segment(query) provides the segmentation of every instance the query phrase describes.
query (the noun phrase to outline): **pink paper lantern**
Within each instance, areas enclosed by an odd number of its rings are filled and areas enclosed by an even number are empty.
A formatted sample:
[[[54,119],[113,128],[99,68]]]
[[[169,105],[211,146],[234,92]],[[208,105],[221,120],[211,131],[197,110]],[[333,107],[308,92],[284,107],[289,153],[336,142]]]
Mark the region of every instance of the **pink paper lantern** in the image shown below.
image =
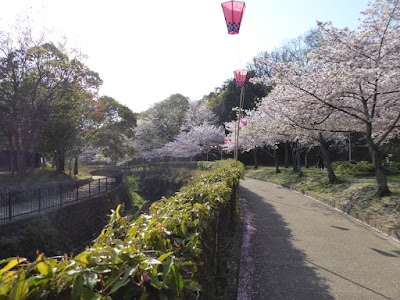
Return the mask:
[[[228,141],[224,141],[224,144],[228,143],[226,142]]]
[[[242,122],[244,126],[246,126],[248,121],[247,122],[247,118],[244,118],[240,121]]]
[[[229,35],[230,34],[238,34],[239,32],[240,27],[243,15],[245,8],[245,3],[240,1],[229,1],[221,4],[225,18],[226,23]]]
[[[233,72],[235,73],[234,74],[237,85],[237,87],[243,87],[246,79],[247,71],[248,70],[237,70]]]
[[[230,141],[232,141],[232,138],[230,137],[227,139]]]
[[[214,149],[218,149],[218,146],[214,146]]]
[[[238,127],[240,128],[238,129],[242,129],[243,125],[241,122]]]

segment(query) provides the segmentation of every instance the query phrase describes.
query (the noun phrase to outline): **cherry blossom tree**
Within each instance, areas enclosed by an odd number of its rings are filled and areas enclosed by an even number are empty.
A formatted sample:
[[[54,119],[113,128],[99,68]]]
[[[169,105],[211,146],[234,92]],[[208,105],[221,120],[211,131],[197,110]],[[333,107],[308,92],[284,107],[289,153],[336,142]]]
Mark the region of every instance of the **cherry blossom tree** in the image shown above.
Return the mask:
[[[198,101],[189,102],[189,106],[187,111],[186,111],[184,123],[181,128],[181,131],[188,131],[192,128],[204,124],[215,125],[218,123],[218,119],[216,115],[210,110],[205,101],[200,100]]]
[[[169,155],[173,157],[192,157],[201,153],[206,153],[208,161],[209,151],[215,151],[217,147],[223,143],[225,136],[224,128],[216,126],[205,123],[198,126],[192,127],[189,132],[182,132],[173,142],[169,143],[164,147],[165,151]]]
[[[297,62],[281,63],[263,59],[259,60],[260,65],[267,65],[272,71],[272,76],[260,76],[253,82],[262,82],[267,85],[273,84],[277,99],[286,104],[282,109],[286,111],[287,115],[294,116],[293,111],[297,110],[297,114],[309,119],[310,129],[325,131],[347,132],[358,131],[364,134],[375,169],[378,186],[377,196],[384,196],[390,194],[385,173],[381,163],[380,148],[382,144],[397,133],[400,123],[400,60],[400,5],[399,0],[378,0],[370,3],[367,10],[363,12],[364,19],[356,31],[335,28],[331,23],[318,23],[321,36],[319,43],[320,47],[310,52],[308,64],[304,65]]]

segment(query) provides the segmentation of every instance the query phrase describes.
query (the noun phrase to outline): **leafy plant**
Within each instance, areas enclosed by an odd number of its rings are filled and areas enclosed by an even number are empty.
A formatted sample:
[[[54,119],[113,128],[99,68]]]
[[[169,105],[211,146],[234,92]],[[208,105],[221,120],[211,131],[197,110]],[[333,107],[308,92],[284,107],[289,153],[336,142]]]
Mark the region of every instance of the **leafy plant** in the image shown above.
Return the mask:
[[[239,163],[227,161],[212,171],[202,174],[174,196],[168,199],[164,198],[152,205],[149,214],[144,214],[134,221],[120,216],[120,206],[111,214],[110,221],[96,240],[93,246],[74,257],[65,256],[48,258],[42,253],[37,253],[37,259],[32,263],[23,258],[15,257],[0,261],[0,265],[4,265],[0,272],[0,299],[24,299],[29,298],[52,299],[142,299],[196,298],[203,288],[208,270],[213,270],[215,234],[218,229],[217,222],[219,213],[227,207],[229,202],[237,199],[231,199],[233,185],[237,185],[243,175],[244,167]]]

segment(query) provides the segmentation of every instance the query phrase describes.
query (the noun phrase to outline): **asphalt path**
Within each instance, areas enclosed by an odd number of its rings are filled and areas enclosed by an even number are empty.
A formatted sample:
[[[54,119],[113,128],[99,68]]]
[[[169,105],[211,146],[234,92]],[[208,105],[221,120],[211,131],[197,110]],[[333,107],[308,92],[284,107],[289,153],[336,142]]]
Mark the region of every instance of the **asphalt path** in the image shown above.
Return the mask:
[[[336,210],[311,198],[276,185],[253,179],[247,178],[240,183],[240,196],[244,213],[243,236],[238,293],[238,300],[248,299],[400,299],[400,244]]]

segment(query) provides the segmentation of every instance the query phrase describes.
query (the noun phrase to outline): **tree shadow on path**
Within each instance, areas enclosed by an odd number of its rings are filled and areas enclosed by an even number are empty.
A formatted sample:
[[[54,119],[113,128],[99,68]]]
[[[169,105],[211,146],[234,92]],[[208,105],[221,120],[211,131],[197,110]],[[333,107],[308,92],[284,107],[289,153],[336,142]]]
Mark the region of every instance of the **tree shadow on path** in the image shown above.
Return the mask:
[[[244,216],[244,226],[238,295],[238,299],[335,299],[329,293],[329,288],[325,279],[317,275],[316,268],[307,263],[307,256],[302,250],[295,248],[292,242],[293,237],[290,229],[282,217],[271,204],[267,203],[261,196],[241,186],[240,191]]]

